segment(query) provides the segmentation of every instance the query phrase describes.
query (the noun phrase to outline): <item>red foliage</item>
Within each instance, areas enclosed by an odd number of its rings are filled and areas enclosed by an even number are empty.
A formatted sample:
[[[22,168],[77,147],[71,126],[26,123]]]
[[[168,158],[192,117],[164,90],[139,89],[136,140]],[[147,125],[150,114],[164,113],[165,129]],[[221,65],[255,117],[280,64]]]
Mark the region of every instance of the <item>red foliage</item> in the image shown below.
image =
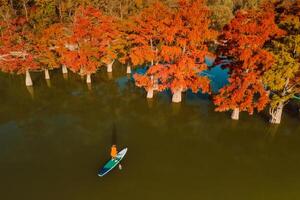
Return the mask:
[[[132,23],[130,24],[131,32],[128,37],[132,44],[132,47],[129,54],[131,60],[134,65],[140,65],[145,64],[151,62],[158,62],[157,57],[158,46],[163,38],[162,32],[164,31],[162,29],[166,26],[165,24],[171,14],[169,9],[161,3],[155,3],[150,7],[144,10],[139,15],[132,18]]]
[[[103,15],[100,11],[94,8],[90,7],[86,8],[81,7],[76,11],[71,30],[71,34],[67,39],[63,41],[66,48],[61,48],[62,63],[68,66],[72,71],[76,72],[80,71],[85,74],[95,73],[98,67],[100,67],[102,63],[107,64],[109,63],[117,57],[114,47],[115,38],[118,36],[119,32],[115,26],[115,20],[111,17]]]
[[[179,9],[171,12],[162,4],[155,4],[147,10],[141,14],[137,20],[138,24],[135,30],[139,30],[132,36],[138,45],[137,47],[133,48],[131,56],[133,63],[138,64],[145,64],[153,60],[154,65],[150,66],[145,75],[135,75],[136,84],[147,89],[152,88],[159,90],[169,89],[173,92],[178,90],[183,91],[191,88],[194,93],[201,89],[204,93],[210,91],[209,79],[199,75],[202,71],[207,69],[204,59],[206,55],[210,54],[207,47],[207,42],[215,37],[216,33],[209,29],[209,10],[204,4],[202,0],[193,1],[181,0]]]
[[[36,65],[35,58],[33,40],[33,36],[30,32],[25,30],[23,26],[25,22],[23,18],[18,18],[8,21],[0,21],[0,69],[5,72],[14,73],[23,73],[27,70],[33,70],[38,69],[38,66]]]
[[[61,46],[60,42],[65,40],[64,39],[64,28],[63,24],[57,23],[58,24],[53,24],[47,28],[43,30],[41,34],[40,35],[36,35],[36,47],[35,47],[38,58],[37,59],[42,68],[58,68],[60,64],[59,59],[59,49]]]
[[[214,102],[217,106],[216,111],[224,111],[238,108],[242,111],[248,111],[251,115],[254,111],[254,109],[261,111],[267,104],[269,100],[268,94],[264,87],[261,78],[263,74],[273,63],[273,58],[270,53],[263,49],[263,47],[270,38],[283,33],[276,25],[274,12],[269,8],[264,11],[252,10],[243,10],[238,12],[235,17],[224,29],[221,40],[225,42],[220,50],[222,54],[228,57],[232,61],[226,66],[229,70],[230,76],[228,85],[221,89],[219,94],[214,98]]]

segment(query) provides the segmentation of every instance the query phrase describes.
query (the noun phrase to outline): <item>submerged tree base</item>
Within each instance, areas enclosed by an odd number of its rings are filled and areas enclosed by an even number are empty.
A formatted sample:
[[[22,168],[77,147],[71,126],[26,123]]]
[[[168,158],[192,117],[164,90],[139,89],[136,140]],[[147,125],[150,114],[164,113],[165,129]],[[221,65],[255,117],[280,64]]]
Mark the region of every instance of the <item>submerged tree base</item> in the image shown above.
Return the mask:
[[[282,104],[284,103],[280,103],[276,108],[270,108],[270,114],[271,116],[270,123],[275,124],[280,124],[281,122],[282,114],[284,105]]]
[[[239,120],[239,115],[240,111],[239,113],[239,108],[235,108],[232,113],[231,118],[234,120]]]
[[[62,72],[63,74],[67,74],[68,73],[68,69],[67,69],[66,65],[62,65]]]
[[[153,88],[149,89],[147,91],[147,97],[148,99],[152,99],[153,97]]]
[[[87,84],[91,84],[92,80],[91,82],[91,74],[87,74],[86,81]]]
[[[26,86],[32,86],[33,85],[32,80],[30,74],[28,70],[26,70],[26,74],[25,83]]]
[[[110,62],[112,63],[107,64],[107,72],[110,73],[113,71],[113,65],[114,61]]]
[[[128,65],[126,71],[127,74],[131,74],[131,66]]]
[[[180,103],[182,100],[182,90],[180,89],[176,90],[175,90],[172,97],[172,102],[175,103]]]
[[[45,71],[45,79],[47,80],[51,79],[50,78],[49,70],[47,69],[45,69],[44,73]]]

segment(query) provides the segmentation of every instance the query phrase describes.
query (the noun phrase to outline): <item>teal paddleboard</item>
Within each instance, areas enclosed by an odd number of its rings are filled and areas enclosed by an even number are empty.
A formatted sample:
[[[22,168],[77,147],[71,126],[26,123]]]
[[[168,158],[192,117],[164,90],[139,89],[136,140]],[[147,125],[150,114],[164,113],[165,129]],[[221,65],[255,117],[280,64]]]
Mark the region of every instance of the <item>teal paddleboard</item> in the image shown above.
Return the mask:
[[[115,159],[112,159],[107,162],[98,172],[98,176],[102,177],[103,176],[105,175],[118,165],[122,159],[123,159],[127,152],[127,148],[126,148],[122,150],[117,154],[117,155]]]

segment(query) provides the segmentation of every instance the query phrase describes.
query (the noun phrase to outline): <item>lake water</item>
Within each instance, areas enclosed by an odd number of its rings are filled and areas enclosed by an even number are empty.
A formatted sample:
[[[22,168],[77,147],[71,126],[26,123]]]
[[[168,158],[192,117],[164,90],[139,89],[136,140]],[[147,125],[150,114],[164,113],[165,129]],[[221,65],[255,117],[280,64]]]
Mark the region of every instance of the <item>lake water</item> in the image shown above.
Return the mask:
[[[182,104],[172,104],[169,92],[156,94],[154,100],[147,100],[144,90],[136,87],[133,82],[125,76],[125,68],[115,70],[113,77],[109,78],[104,70],[94,75],[92,88],[90,90],[80,76],[69,73],[68,80],[64,79],[59,71],[52,72],[51,87],[47,86],[42,73],[32,73],[35,86],[31,95],[24,85],[24,76],[0,75],[0,198],[4,200],[69,200],[88,200],[111,199],[132,200],[136,199],[209,200],[300,200],[300,117],[284,113],[282,125],[278,126],[269,125],[264,115],[251,116],[242,112],[240,121],[231,121],[229,113],[214,113],[214,106],[206,95],[184,93]],[[97,171],[109,158],[110,145],[116,142],[119,148],[128,147],[128,153],[123,162],[123,170],[116,169],[103,178],[97,177]],[[216,87],[224,82],[214,74]]]

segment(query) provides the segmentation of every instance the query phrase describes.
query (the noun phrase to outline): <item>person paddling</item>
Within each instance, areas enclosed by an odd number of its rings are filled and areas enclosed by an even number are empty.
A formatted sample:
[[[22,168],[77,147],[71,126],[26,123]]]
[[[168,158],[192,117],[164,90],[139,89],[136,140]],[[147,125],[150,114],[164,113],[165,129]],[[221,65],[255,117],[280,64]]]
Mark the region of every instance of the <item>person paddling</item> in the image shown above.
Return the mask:
[[[111,156],[113,160],[116,159],[117,154],[118,152],[117,153],[117,149],[116,145],[112,145],[111,150]]]
[[[116,145],[112,145],[111,150],[111,154],[112,160],[115,160],[117,156],[117,152],[118,153]],[[119,162],[119,168],[121,171],[122,167],[121,164]]]

